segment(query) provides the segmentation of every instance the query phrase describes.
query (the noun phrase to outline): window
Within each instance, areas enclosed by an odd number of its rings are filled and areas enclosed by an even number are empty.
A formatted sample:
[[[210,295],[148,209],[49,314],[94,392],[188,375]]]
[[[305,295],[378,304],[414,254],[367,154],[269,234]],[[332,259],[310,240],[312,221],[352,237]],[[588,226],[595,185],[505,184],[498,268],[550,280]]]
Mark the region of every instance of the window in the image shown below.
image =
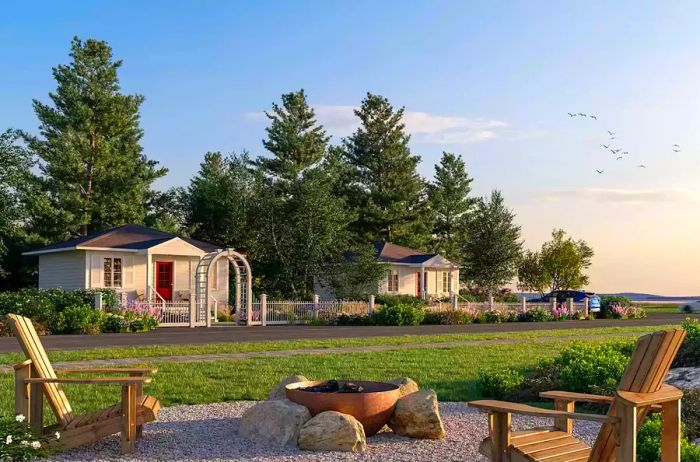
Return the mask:
[[[103,258],[103,283],[104,287],[113,287],[122,288],[122,258]]]
[[[388,279],[388,292],[398,292],[399,290],[399,279],[398,272],[393,270],[389,272]]]
[[[449,284],[450,274],[449,272],[443,272],[442,275],[442,292],[449,292],[450,290]]]

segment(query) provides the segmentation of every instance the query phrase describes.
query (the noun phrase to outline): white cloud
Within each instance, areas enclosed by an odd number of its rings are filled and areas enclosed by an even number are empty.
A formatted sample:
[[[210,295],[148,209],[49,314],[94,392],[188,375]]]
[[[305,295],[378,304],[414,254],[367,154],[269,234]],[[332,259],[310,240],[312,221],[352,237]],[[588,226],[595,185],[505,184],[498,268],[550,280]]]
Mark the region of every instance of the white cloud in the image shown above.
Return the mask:
[[[544,191],[539,195],[547,200],[556,201],[563,200],[578,199],[608,203],[635,203],[639,204],[652,203],[700,203],[700,195],[693,191],[685,189],[667,188],[643,190],[625,189],[585,188],[583,189],[569,189]]]
[[[413,142],[422,143],[455,144],[462,144],[480,142],[495,138],[499,130],[508,126],[505,122],[483,118],[470,118],[458,116],[447,116],[432,114],[424,112],[406,111],[403,119],[407,132],[411,134]],[[315,105],[314,109],[318,120],[330,134],[337,136],[348,136],[358,127],[359,122],[354,113],[356,107],[349,105]],[[265,119],[264,113],[248,113],[246,117],[257,120]]]

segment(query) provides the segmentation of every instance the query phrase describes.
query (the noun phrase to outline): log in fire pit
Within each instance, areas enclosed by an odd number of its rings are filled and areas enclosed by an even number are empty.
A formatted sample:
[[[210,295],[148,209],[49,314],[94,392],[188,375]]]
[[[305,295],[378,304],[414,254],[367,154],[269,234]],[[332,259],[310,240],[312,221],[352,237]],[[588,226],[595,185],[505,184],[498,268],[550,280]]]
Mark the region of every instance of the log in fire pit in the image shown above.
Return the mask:
[[[389,421],[399,397],[399,386],[390,383],[363,381],[311,381],[294,383],[286,386],[286,395],[289,400],[308,408],[312,416],[325,411],[335,411],[351,415],[363,425],[366,436],[374,435]]]

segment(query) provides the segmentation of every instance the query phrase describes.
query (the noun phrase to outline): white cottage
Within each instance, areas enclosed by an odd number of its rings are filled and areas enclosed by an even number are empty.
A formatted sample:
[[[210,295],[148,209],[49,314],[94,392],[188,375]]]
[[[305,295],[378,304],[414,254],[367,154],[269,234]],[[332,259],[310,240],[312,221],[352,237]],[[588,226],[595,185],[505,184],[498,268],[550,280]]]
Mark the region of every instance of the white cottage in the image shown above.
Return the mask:
[[[112,288],[129,299],[138,299],[176,301],[186,301],[195,295],[195,270],[202,256],[218,249],[216,245],[167,233],[140,225],[129,224],[24,253],[24,255],[36,255],[39,259],[39,288],[85,289],[94,288]],[[210,274],[208,295],[211,301],[223,307],[229,302],[229,260],[224,258],[216,261]]]

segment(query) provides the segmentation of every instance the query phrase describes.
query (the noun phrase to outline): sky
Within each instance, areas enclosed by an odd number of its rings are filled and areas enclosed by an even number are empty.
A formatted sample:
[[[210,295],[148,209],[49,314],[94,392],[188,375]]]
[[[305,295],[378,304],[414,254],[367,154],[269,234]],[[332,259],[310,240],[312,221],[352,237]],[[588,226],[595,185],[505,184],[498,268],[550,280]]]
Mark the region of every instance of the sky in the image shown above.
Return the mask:
[[[466,160],[476,196],[499,188],[522,226],[525,248],[538,249],[556,227],[590,243],[595,250],[589,289],[599,292],[631,291],[672,295],[700,295],[700,189],[700,27],[700,3],[692,1],[547,2],[377,1],[188,1],[51,2],[13,2],[5,4],[0,19],[0,128],[38,129],[31,99],[47,100],[55,85],[50,68],[67,61],[71,37],[105,39],[124,63],[120,73],[123,92],[144,94],[142,117],[144,153],[169,168],[169,174],[155,185],[161,189],[188,184],[206,151],[239,152],[247,149],[253,156],[264,155],[265,117],[261,114],[284,93],[303,88],[335,144],[358,125],[352,113],[368,91],[386,96],[397,107],[405,106],[412,151],[423,158],[418,171],[429,180],[443,150],[460,154]],[[621,160],[603,147],[608,144],[627,153]],[[597,119],[567,116],[567,112],[597,115]]]

